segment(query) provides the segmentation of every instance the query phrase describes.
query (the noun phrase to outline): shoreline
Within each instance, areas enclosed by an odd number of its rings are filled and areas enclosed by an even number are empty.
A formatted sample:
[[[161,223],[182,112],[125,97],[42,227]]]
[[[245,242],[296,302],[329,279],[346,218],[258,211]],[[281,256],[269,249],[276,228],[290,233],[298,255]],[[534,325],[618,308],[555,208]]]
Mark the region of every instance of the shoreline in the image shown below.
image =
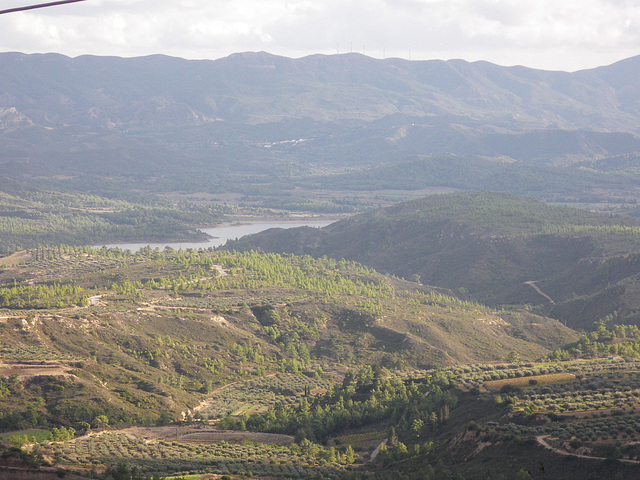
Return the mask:
[[[137,240],[105,243],[89,245],[89,247],[97,249],[105,247],[136,251],[148,246],[154,248],[162,249],[168,246],[175,249],[185,249],[189,248],[198,249],[218,248],[228,241],[240,238],[246,235],[255,234],[270,228],[294,228],[307,225],[319,228],[326,226],[338,220],[337,216],[320,216],[301,215],[294,218],[290,216],[284,217],[272,216],[266,217],[236,216],[216,225],[197,228],[202,235],[198,235],[199,238],[183,240]],[[212,232],[215,230],[222,230],[219,232]],[[258,228],[250,228],[254,226]],[[259,228],[265,226],[267,228]]]
[[[213,228],[225,227],[252,224],[275,223],[298,223],[302,222],[319,223],[327,222],[328,225],[353,215],[337,216],[339,215],[326,215],[318,214],[314,215],[306,214],[301,214],[298,216],[289,215],[285,216],[272,215],[268,216],[259,216],[241,215],[229,216],[227,220],[219,224],[203,227],[198,227],[199,230]]]

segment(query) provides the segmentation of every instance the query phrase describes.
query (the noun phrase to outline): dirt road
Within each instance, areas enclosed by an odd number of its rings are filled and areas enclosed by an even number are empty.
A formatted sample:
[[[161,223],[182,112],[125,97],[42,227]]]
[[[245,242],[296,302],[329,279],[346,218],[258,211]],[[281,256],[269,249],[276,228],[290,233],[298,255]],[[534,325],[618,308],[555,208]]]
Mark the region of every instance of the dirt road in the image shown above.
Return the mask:
[[[558,454],[566,456],[571,456],[579,458],[589,459],[596,460],[607,460],[607,457],[601,457],[584,455],[572,453],[570,452],[553,447],[546,442],[547,435],[542,435],[540,436],[536,436],[536,440],[541,446]],[[626,459],[620,458],[618,461],[625,463],[640,464],[639,460]]]
[[[550,303],[555,305],[555,301],[545,293],[536,285],[537,281],[528,281],[523,283],[534,288],[538,294],[539,294],[548,300]]]

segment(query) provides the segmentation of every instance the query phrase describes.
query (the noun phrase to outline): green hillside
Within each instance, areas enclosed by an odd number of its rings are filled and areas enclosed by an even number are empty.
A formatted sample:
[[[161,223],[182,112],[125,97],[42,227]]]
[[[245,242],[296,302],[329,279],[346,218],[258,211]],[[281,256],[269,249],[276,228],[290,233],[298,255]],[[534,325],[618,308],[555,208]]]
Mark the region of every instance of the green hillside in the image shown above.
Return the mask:
[[[0,260],[0,431],[0,476],[17,466],[37,480],[59,477],[138,480],[177,474],[199,480],[219,477],[377,480],[400,479],[601,478],[605,471],[623,479],[637,478],[639,465],[640,331],[635,327],[600,328],[582,337],[558,322],[526,311],[493,309],[454,297],[444,290],[382,274],[351,261],[257,252],[143,250],[134,254],[115,249],[56,247],[25,250]],[[473,226],[476,216],[467,202],[461,221],[473,235],[517,238],[529,223],[548,230],[558,209],[524,218],[527,202],[510,210],[512,221],[492,224],[483,231]],[[496,211],[497,203],[488,201],[479,211]],[[407,205],[398,205],[394,213],[410,216]],[[435,217],[454,207],[431,207]]]
[[[5,260],[0,274],[1,356],[8,373],[16,362],[32,368],[58,369],[59,378],[35,376],[24,384],[5,383],[6,393],[0,403],[25,406],[1,415],[2,429],[25,426],[27,409],[37,405],[38,422],[62,421],[73,426],[105,414],[112,423],[152,423],[178,418],[180,412],[195,408],[210,389],[238,380],[279,372],[328,372],[366,363],[395,368],[496,360],[516,351],[522,358],[537,358],[576,337],[574,332],[551,320],[527,313],[497,312],[411,283],[381,275],[351,262],[267,254],[145,250],[133,255],[116,250],[90,250],[63,248],[31,250]],[[32,403],[39,396],[45,403]]]
[[[372,211],[343,220],[321,229],[272,230],[230,243],[229,248],[245,250],[254,249],[350,259],[405,278],[420,278],[423,283],[456,290],[479,301],[495,305],[528,304],[575,327],[589,329],[598,319],[615,318],[617,322],[639,322],[637,307],[638,292],[634,280],[640,269],[638,250],[640,246],[640,223],[632,218],[548,205],[533,200],[506,194],[473,193],[452,195],[437,195]]]
[[[0,177],[0,254],[8,254],[24,248],[32,248],[42,245],[86,245],[90,244],[133,241],[148,242],[159,241],[203,239],[207,236],[197,230],[197,226],[220,223],[224,216],[235,211],[233,207],[163,202],[157,198],[151,199],[138,196],[125,200],[35,187],[27,183]]]
[[[371,191],[382,192],[386,190],[420,190],[432,187],[446,187],[463,191],[485,191],[510,193],[529,196],[547,201],[596,204],[610,202],[607,208],[623,207],[625,202],[632,206],[636,203],[634,191],[637,184],[634,167],[634,157],[625,156],[601,159],[596,162],[586,162],[562,168],[545,164],[532,164],[524,162],[514,162],[505,157],[497,158],[445,155],[414,156],[382,166],[376,166],[353,172],[309,177],[300,182],[309,188],[321,188],[342,191]],[[617,199],[610,198],[613,191],[617,193]]]

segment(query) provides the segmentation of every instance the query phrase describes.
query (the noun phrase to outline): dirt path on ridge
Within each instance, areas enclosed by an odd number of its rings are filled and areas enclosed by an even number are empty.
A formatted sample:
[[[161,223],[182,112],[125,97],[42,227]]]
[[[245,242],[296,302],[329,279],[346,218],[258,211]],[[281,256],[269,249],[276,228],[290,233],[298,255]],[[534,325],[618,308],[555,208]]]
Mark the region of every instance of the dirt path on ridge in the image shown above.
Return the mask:
[[[528,281],[523,283],[534,288],[538,294],[539,294],[548,300],[551,304],[555,305],[555,301],[549,296],[545,293],[536,285],[537,281]]]

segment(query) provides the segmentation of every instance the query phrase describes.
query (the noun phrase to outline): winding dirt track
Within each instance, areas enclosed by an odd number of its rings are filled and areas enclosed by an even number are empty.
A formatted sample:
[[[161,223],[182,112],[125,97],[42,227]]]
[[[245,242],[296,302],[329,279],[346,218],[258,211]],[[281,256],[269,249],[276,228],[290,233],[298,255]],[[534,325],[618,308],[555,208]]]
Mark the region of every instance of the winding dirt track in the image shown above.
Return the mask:
[[[539,294],[548,300],[550,303],[555,305],[555,301],[549,296],[540,289],[536,284],[537,281],[528,281],[523,283],[534,288],[538,294]]]
[[[607,457],[601,457],[584,455],[572,453],[570,452],[553,447],[546,442],[547,435],[543,435],[539,436],[536,436],[536,440],[541,446],[558,454],[566,456],[571,456],[579,458],[597,460],[607,460]],[[640,460],[625,459],[621,458],[615,460],[625,463],[640,464]]]

